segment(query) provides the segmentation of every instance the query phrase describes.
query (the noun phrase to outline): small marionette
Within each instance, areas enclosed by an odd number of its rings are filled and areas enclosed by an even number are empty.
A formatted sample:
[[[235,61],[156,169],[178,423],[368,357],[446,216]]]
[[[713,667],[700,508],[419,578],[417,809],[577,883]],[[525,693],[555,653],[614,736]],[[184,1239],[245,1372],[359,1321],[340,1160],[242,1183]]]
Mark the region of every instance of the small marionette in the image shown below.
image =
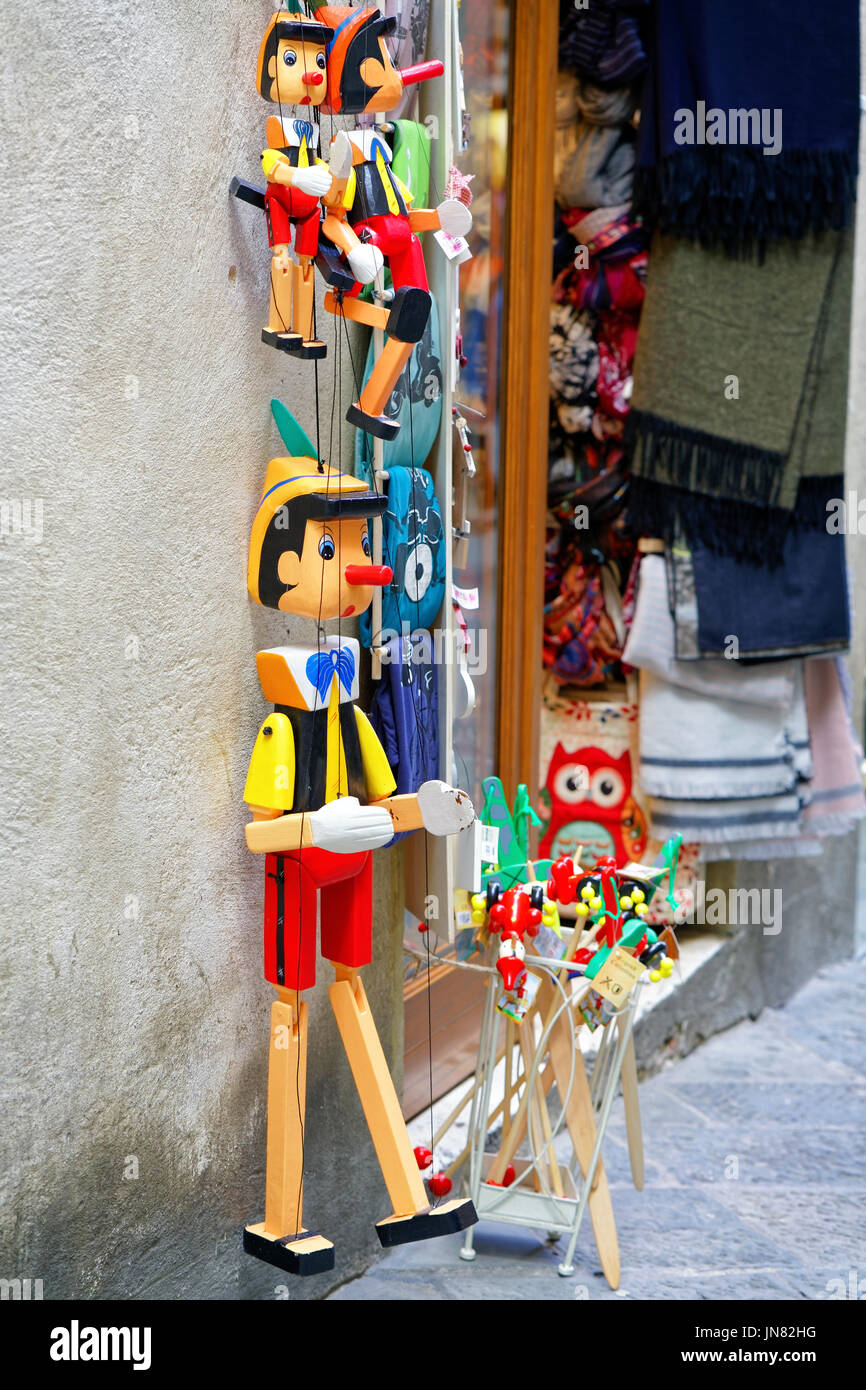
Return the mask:
[[[336,179],[329,195],[331,216],[322,228],[323,237],[333,239],[334,220],[344,223],[365,244],[381,252],[389,270],[394,291],[390,311],[358,300],[361,284],[326,295],[325,305],[329,310],[385,330],[387,341],[358,400],[349,407],[346,418],[360,429],[384,439],[395,438],[400,425],[382,412],[416,343],[421,340],[430,312],[431,301],[419,232],[440,229],[454,236],[464,236],[472,226],[471,212],[458,198],[447,198],[434,209],[413,209],[411,192],[393,172],[391,150],[378,129],[357,129],[346,133],[351,146],[351,165],[343,179]],[[336,115],[386,113],[398,106],[405,86],[443,74],[443,65],[438,59],[398,70],[392,62],[384,39],[396,28],[396,17],[383,18],[378,9],[314,4],[315,18],[331,32],[327,52],[328,89],[321,108]],[[340,163],[346,159],[341,144]]]
[[[326,99],[328,88],[327,47],[332,35],[329,27],[295,10],[285,9],[272,15],[261,44],[257,68],[257,88],[263,99],[279,105],[280,115],[269,117],[266,129],[267,146],[262,155],[262,167],[267,181],[264,202],[272,258],[269,321],[261,336],[267,344],[302,358],[320,358],[326,354],[326,345],[314,336],[314,261],[318,251],[323,205],[334,184],[334,160],[330,169],[321,158],[319,126],[313,118]],[[335,216],[325,216],[329,238],[338,243],[356,280],[363,285],[372,281],[384,262],[377,248],[363,245],[355,234]],[[303,117],[283,114],[283,105],[305,110]],[[346,159],[342,141],[336,153]]]
[[[244,1230],[245,1250],[294,1274],[312,1274],[334,1267],[333,1243],[302,1225],[303,1140],[308,1008],[299,995],[315,983],[318,897],[322,954],[332,963],[337,978],[328,991],[394,1212],[376,1225],[383,1246],[419,1240],[463,1229],[477,1219],[471,1201],[455,1200],[431,1207],[359,974],[372,952],[372,850],[388,843],[396,832],[422,827],[434,834],[456,833],[475,818],[469,796],[439,781],[425,782],[416,793],[396,796],[394,775],[368,718],[357,706],[359,643],[338,633],[308,646],[284,646],[257,653],[257,667],[264,696],[275,707],[262,724],[253,750],[244,795],[254,817],[245,829],[250,850],[265,855],[265,976],[278,992],[271,1014],[265,1220]],[[312,444],[294,420],[279,407],[280,428],[291,455],[270,461],[249,544],[248,589],[256,603],[317,621],[354,618],[370,605],[375,587],[391,582],[389,567],[370,564],[369,521],[383,512],[387,500],[359,480],[318,463]]]

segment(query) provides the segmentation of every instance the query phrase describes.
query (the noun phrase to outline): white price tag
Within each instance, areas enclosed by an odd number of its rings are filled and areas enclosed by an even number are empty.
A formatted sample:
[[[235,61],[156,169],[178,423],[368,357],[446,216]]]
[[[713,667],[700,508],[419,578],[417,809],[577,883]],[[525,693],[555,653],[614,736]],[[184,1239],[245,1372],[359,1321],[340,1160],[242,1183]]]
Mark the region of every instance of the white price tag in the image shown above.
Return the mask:
[[[482,829],[481,858],[482,862],[491,863],[498,863],[499,845],[499,827],[484,825]]]
[[[455,237],[439,229],[432,234],[449,261],[458,265],[472,258],[472,253],[465,238],[461,236]]]
[[[476,610],[479,606],[479,591],[478,587],[466,589],[460,587],[452,583],[452,595],[454,600],[465,610]]]

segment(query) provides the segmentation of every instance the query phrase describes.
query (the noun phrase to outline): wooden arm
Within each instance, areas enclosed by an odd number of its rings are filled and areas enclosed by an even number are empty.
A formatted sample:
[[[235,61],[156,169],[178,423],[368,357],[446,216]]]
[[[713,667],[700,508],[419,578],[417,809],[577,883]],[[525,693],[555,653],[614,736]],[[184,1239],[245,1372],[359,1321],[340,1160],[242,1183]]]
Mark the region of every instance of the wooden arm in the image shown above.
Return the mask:
[[[439,213],[436,209],[415,209],[409,211],[408,218],[410,227],[413,233],[439,229],[441,225]]]
[[[313,845],[312,829],[308,814],[293,813],[284,815],[265,811],[261,808],[253,808],[254,819],[245,826],[245,836],[248,849],[254,853],[285,853]],[[416,794],[398,794],[369,804],[380,806],[389,811],[396,833],[422,828],[423,822]]]

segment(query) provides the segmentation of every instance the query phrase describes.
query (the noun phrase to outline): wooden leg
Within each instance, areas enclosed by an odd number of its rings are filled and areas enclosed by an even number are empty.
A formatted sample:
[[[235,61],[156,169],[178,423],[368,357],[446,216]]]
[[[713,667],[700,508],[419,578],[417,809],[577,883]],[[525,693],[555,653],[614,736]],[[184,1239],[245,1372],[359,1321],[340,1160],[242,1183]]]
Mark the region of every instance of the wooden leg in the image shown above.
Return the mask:
[[[302,1213],[303,1183],[302,1159],[305,1116],[308,1005],[301,1002],[296,1016],[291,1004],[277,999],[271,1007],[269,1058],[265,1217],[265,1231],[277,1238],[303,1230]],[[280,994],[285,998],[287,991],[280,989]]]
[[[277,334],[291,333],[293,301],[293,266],[287,246],[281,245],[273,247],[271,265],[268,331]]]
[[[314,282],[312,263],[305,257],[294,269],[293,317],[292,329],[301,335],[305,343],[313,340],[313,316]]]
[[[395,1090],[361,980],[354,970],[337,965],[337,981],[330,987],[329,996],[395,1215],[410,1215],[426,1209],[430,1203],[419,1172]]]
[[[269,1054],[265,1221],[244,1229],[244,1249],[288,1272],[303,1275],[319,1273],[334,1268],[333,1244],[318,1233],[307,1234],[302,1222],[303,1174],[303,1143],[305,1107],[307,1037],[307,1005],[302,1002],[296,1011],[294,992],[278,989],[279,997],[271,1007]]]
[[[477,1220],[472,1203],[457,1199],[431,1210],[426,1191],[419,1172],[396,1093],[362,983],[356,970],[334,962],[337,978],[329,991],[329,996],[395,1215],[376,1224],[382,1245],[395,1245],[463,1229]]]
[[[414,348],[414,343],[404,343],[394,338],[388,338],[359,399],[359,407],[365,415],[376,417],[381,416],[397,381]]]
[[[329,312],[354,322],[359,322],[371,327],[385,330],[390,315],[388,310],[380,306],[347,296],[341,300],[331,290],[325,294],[324,307]]]

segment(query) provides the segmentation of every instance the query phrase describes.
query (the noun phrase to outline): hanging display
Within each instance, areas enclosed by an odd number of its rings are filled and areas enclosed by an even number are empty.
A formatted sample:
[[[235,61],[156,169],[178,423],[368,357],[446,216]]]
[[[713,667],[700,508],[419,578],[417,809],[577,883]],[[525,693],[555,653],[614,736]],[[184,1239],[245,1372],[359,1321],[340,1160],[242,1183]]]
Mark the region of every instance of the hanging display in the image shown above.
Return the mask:
[[[365,616],[377,592],[387,591],[396,622],[406,611],[432,624],[444,597],[444,528],[431,478],[410,455],[408,468],[395,467],[387,497],[378,486],[388,475],[374,470],[373,486],[326,462],[290,411],[276,400],[272,410],[288,453],[270,461],[250,535],[247,584],[255,603],[316,623],[316,641],[261,650],[255,659],[263,694],[272,706],[255,739],[244,795],[253,816],[245,829],[248,849],[264,857],[264,977],[278,992],[271,1013],[264,1220],[245,1227],[244,1250],[288,1272],[305,1276],[334,1268],[334,1243],[303,1222],[305,1096],[308,1010],[300,995],[315,984],[317,942],[336,973],[329,995],[393,1209],[376,1227],[382,1245],[394,1245],[464,1229],[478,1219],[470,1199],[444,1200],[451,1182],[434,1173],[425,1188],[422,1160],[414,1153],[359,973],[372,957],[372,852],[417,829],[441,837],[469,828],[475,818],[470,796],[437,778],[436,740],[412,738],[411,724],[436,717],[435,684],[421,679],[378,706],[377,724],[399,761],[400,789],[375,727],[358,706],[360,646],[341,626]],[[382,126],[336,131],[327,150],[322,147],[318,114],[382,116],[400,106],[405,86],[443,73],[439,60],[396,69],[385,43],[397,23],[374,8],[292,3],[271,15],[256,64],[258,93],[279,110],[268,119],[262,163],[265,189],[234,178],[231,191],[264,211],[271,256],[270,307],[262,341],[290,355],[315,361],[327,353],[315,323],[315,267],[330,286],[324,305],[334,315],[385,330],[366,381],[347,418],[381,439],[395,437],[400,423],[383,413],[415,345],[425,338],[432,306],[418,232],[430,229],[460,235],[472,225],[466,202],[447,197],[434,209],[416,209],[410,188],[396,173]],[[400,573],[373,554],[373,531],[390,507],[401,533],[392,546]],[[336,635],[325,635],[322,623],[336,621]],[[374,297],[361,298],[363,287],[375,281]]]

